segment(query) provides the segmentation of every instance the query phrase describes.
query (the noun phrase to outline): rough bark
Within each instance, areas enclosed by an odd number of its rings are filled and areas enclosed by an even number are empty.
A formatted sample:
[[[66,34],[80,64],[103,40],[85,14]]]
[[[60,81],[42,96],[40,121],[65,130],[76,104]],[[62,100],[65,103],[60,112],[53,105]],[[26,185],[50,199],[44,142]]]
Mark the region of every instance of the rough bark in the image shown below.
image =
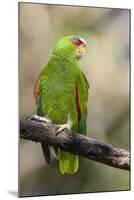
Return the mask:
[[[130,170],[130,154],[127,150],[116,147],[113,147],[113,146],[109,144],[105,144],[88,137],[78,134],[80,133],[73,132],[67,129],[61,132],[60,134],[56,135],[56,127],[58,127],[54,124],[50,124],[33,120],[31,119],[25,119],[20,121],[20,136],[21,138],[37,142],[44,142],[61,149],[64,151],[72,152],[73,153],[84,157],[95,161],[109,165],[113,167],[114,167],[126,170]]]

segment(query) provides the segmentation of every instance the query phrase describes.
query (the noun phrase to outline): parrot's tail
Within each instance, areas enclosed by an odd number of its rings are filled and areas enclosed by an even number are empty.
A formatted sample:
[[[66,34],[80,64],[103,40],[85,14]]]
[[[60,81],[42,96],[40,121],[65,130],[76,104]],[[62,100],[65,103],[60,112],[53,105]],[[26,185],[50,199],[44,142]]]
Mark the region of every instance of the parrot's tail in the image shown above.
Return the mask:
[[[77,172],[79,164],[79,158],[78,156],[71,153],[60,151],[60,156],[59,165],[61,173],[63,174],[65,173],[72,174],[76,172]]]
[[[51,154],[50,149],[48,144],[42,143],[41,144],[41,145],[44,157],[47,163],[47,164],[51,164]]]

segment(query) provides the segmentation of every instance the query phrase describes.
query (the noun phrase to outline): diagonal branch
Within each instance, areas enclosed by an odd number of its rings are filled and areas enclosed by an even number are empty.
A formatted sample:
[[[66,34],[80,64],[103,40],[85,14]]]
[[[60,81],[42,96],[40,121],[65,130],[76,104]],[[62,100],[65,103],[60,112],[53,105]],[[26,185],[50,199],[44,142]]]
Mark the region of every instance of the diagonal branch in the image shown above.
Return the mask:
[[[130,154],[127,150],[116,147],[113,147],[113,146],[109,144],[105,144],[88,137],[79,134],[66,129],[56,136],[56,125],[54,124],[50,124],[33,120],[31,119],[25,119],[20,121],[20,137],[24,139],[31,140],[37,142],[44,142],[49,144],[53,146],[61,148],[64,151],[72,152],[73,153],[84,157],[95,161],[109,165],[113,167],[119,168],[121,169],[130,170]]]

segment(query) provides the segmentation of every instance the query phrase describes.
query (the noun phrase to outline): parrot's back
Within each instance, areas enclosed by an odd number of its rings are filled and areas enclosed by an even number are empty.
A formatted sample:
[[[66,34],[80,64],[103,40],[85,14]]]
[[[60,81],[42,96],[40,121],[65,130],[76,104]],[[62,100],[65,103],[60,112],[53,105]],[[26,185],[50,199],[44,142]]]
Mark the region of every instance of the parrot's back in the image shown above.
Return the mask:
[[[86,120],[87,112],[88,90],[89,85],[84,75],[79,68],[78,61],[72,60],[62,59],[54,54],[52,57],[43,71],[42,71],[36,84],[36,90],[37,114],[40,116],[44,116],[50,119],[54,123],[59,124],[63,124],[70,123],[72,130],[78,132],[82,134],[86,134]],[[74,174],[78,169],[79,161],[78,156],[71,153],[60,151],[59,165],[60,167],[61,173],[69,173]],[[47,152],[46,145],[42,144],[43,151]]]

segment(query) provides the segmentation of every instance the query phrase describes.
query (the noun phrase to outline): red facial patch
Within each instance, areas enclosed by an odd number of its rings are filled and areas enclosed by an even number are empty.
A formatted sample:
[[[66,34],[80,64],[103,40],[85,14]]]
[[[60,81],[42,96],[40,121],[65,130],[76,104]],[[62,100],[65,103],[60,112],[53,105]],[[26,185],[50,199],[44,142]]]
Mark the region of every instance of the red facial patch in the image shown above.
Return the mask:
[[[77,37],[73,37],[71,40],[73,44],[78,45],[76,46],[81,46],[79,45],[83,44],[83,41],[82,41],[78,38]]]

